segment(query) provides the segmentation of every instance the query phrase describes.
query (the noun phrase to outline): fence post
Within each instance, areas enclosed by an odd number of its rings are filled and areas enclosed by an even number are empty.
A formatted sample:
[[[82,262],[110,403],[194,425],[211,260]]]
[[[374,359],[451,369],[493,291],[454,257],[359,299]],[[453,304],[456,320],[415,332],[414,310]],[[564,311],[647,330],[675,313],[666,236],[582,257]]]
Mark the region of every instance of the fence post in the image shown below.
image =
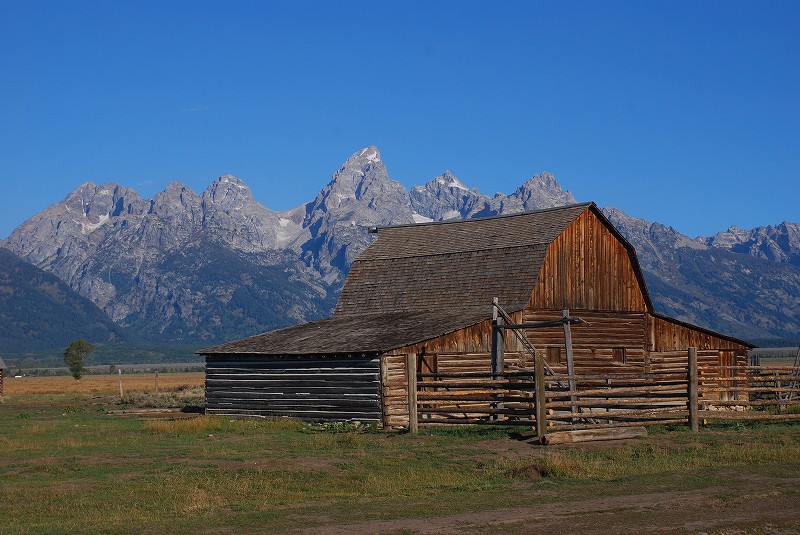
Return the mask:
[[[689,422],[691,432],[699,432],[698,403],[698,379],[697,350],[694,346],[688,349],[688,396]]]
[[[417,369],[416,354],[410,353],[406,355],[406,365],[408,384],[408,409],[409,424],[408,429],[410,433],[418,433],[417,396]]]
[[[535,405],[536,429],[538,440],[541,444],[546,444],[546,431],[547,427],[546,418],[546,396],[544,359],[544,355],[540,352],[536,350],[535,361],[535,373],[534,377],[535,383],[535,394],[536,398]]]

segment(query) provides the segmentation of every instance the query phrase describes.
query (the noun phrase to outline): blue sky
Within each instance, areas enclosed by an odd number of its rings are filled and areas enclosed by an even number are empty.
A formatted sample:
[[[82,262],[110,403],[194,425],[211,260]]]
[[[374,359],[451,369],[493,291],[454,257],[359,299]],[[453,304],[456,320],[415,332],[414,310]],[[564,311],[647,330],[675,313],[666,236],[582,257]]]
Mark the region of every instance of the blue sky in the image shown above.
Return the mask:
[[[77,1],[0,0],[0,162],[4,194],[0,198],[0,237],[6,237],[20,222],[64,197],[82,182],[118,182],[150,197],[176,179],[200,192],[218,175],[231,172],[246,181],[259,201],[275,210],[287,209],[312,199],[344,159],[361,147],[378,145],[391,176],[407,185],[421,184],[447,169],[483,193],[510,192],[533,174],[548,170],[580,200],[618,207],[632,215],[665,223],[692,237],[711,234],[734,224],[745,228],[800,219],[800,3],[787,1],[416,2]]]

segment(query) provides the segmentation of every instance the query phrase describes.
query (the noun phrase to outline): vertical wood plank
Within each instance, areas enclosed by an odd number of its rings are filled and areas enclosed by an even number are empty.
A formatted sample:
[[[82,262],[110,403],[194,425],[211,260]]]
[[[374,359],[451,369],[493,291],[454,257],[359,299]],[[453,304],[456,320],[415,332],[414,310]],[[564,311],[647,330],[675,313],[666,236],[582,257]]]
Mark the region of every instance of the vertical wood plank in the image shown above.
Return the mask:
[[[388,377],[389,373],[388,368],[387,355],[384,354],[379,357],[380,367],[380,391],[381,413],[381,423],[384,428],[388,427],[388,409],[385,389],[387,388]]]
[[[571,330],[570,322],[566,321],[569,316],[569,309],[564,309],[562,312],[562,318],[565,320],[563,325],[566,350],[567,368],[567,372],[570,377],[569,382],[569,387],[571,392],[576,391],[576,382],[574,376],[575,375],[574,360]],[[572,413],[576,412],[575,402],[578,400],[575,395],[570,395],[571,404],[570,408]]]
[[[414,434],[418,432],[417,388],[417,356],[413,353],[406,354],[406,363],[408,387],[408,403],[409,423],[408,428],[409,432]]]
[[[697,349],[691,346],[688,350],[688,392],[689,414],[689,421],[691,432],[699,432],[698,405],[698,378],[697,355]]]
[[[538,440],[541,444],[546,444],[546,431],[547,427],[546,418],[546,391],[544,359],[544,353],[540,351],[536,351],[534,375],[535,387],[535,409],[536,429]]]

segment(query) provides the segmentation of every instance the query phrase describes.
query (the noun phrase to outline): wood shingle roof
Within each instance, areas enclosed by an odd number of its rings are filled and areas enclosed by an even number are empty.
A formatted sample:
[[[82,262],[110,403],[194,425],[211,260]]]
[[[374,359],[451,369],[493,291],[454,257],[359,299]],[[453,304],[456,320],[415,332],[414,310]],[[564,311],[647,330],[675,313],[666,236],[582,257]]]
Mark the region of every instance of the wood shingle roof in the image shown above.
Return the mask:
[[[425,341],[481,322],[491,315],[490,305],[477,309],[462,310],[458,315],[443,310],[349,315],[336,316],[250,337],[245,339],[205,349],[197,352],[204,355],[233,354],[262,354],[279,355],[380,353],[393,349]]]
[[[592,203],[588,203],[505,216],[449,222],[377,228],[378,240],[356,259],[351,268],[333,315],[448,308],[452,310],[483,306],[489,311],[493,296],[498,297],[503,306],[512,311],[523,309],[528,303],[549,244]]]

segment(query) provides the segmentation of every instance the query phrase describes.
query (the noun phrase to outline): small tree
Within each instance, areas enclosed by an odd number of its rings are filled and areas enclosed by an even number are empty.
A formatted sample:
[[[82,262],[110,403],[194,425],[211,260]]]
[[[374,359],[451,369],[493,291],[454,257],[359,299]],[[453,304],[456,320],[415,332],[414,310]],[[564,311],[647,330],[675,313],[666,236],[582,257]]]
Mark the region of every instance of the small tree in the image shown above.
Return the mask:
[[[64,360],[70,371],[73,377],[77,380],[81,378],[84,367],[85,358],[94,350],[94,345],[83,339],[79,339],[74,341],[73,341],[65,351],[64,356]]]

